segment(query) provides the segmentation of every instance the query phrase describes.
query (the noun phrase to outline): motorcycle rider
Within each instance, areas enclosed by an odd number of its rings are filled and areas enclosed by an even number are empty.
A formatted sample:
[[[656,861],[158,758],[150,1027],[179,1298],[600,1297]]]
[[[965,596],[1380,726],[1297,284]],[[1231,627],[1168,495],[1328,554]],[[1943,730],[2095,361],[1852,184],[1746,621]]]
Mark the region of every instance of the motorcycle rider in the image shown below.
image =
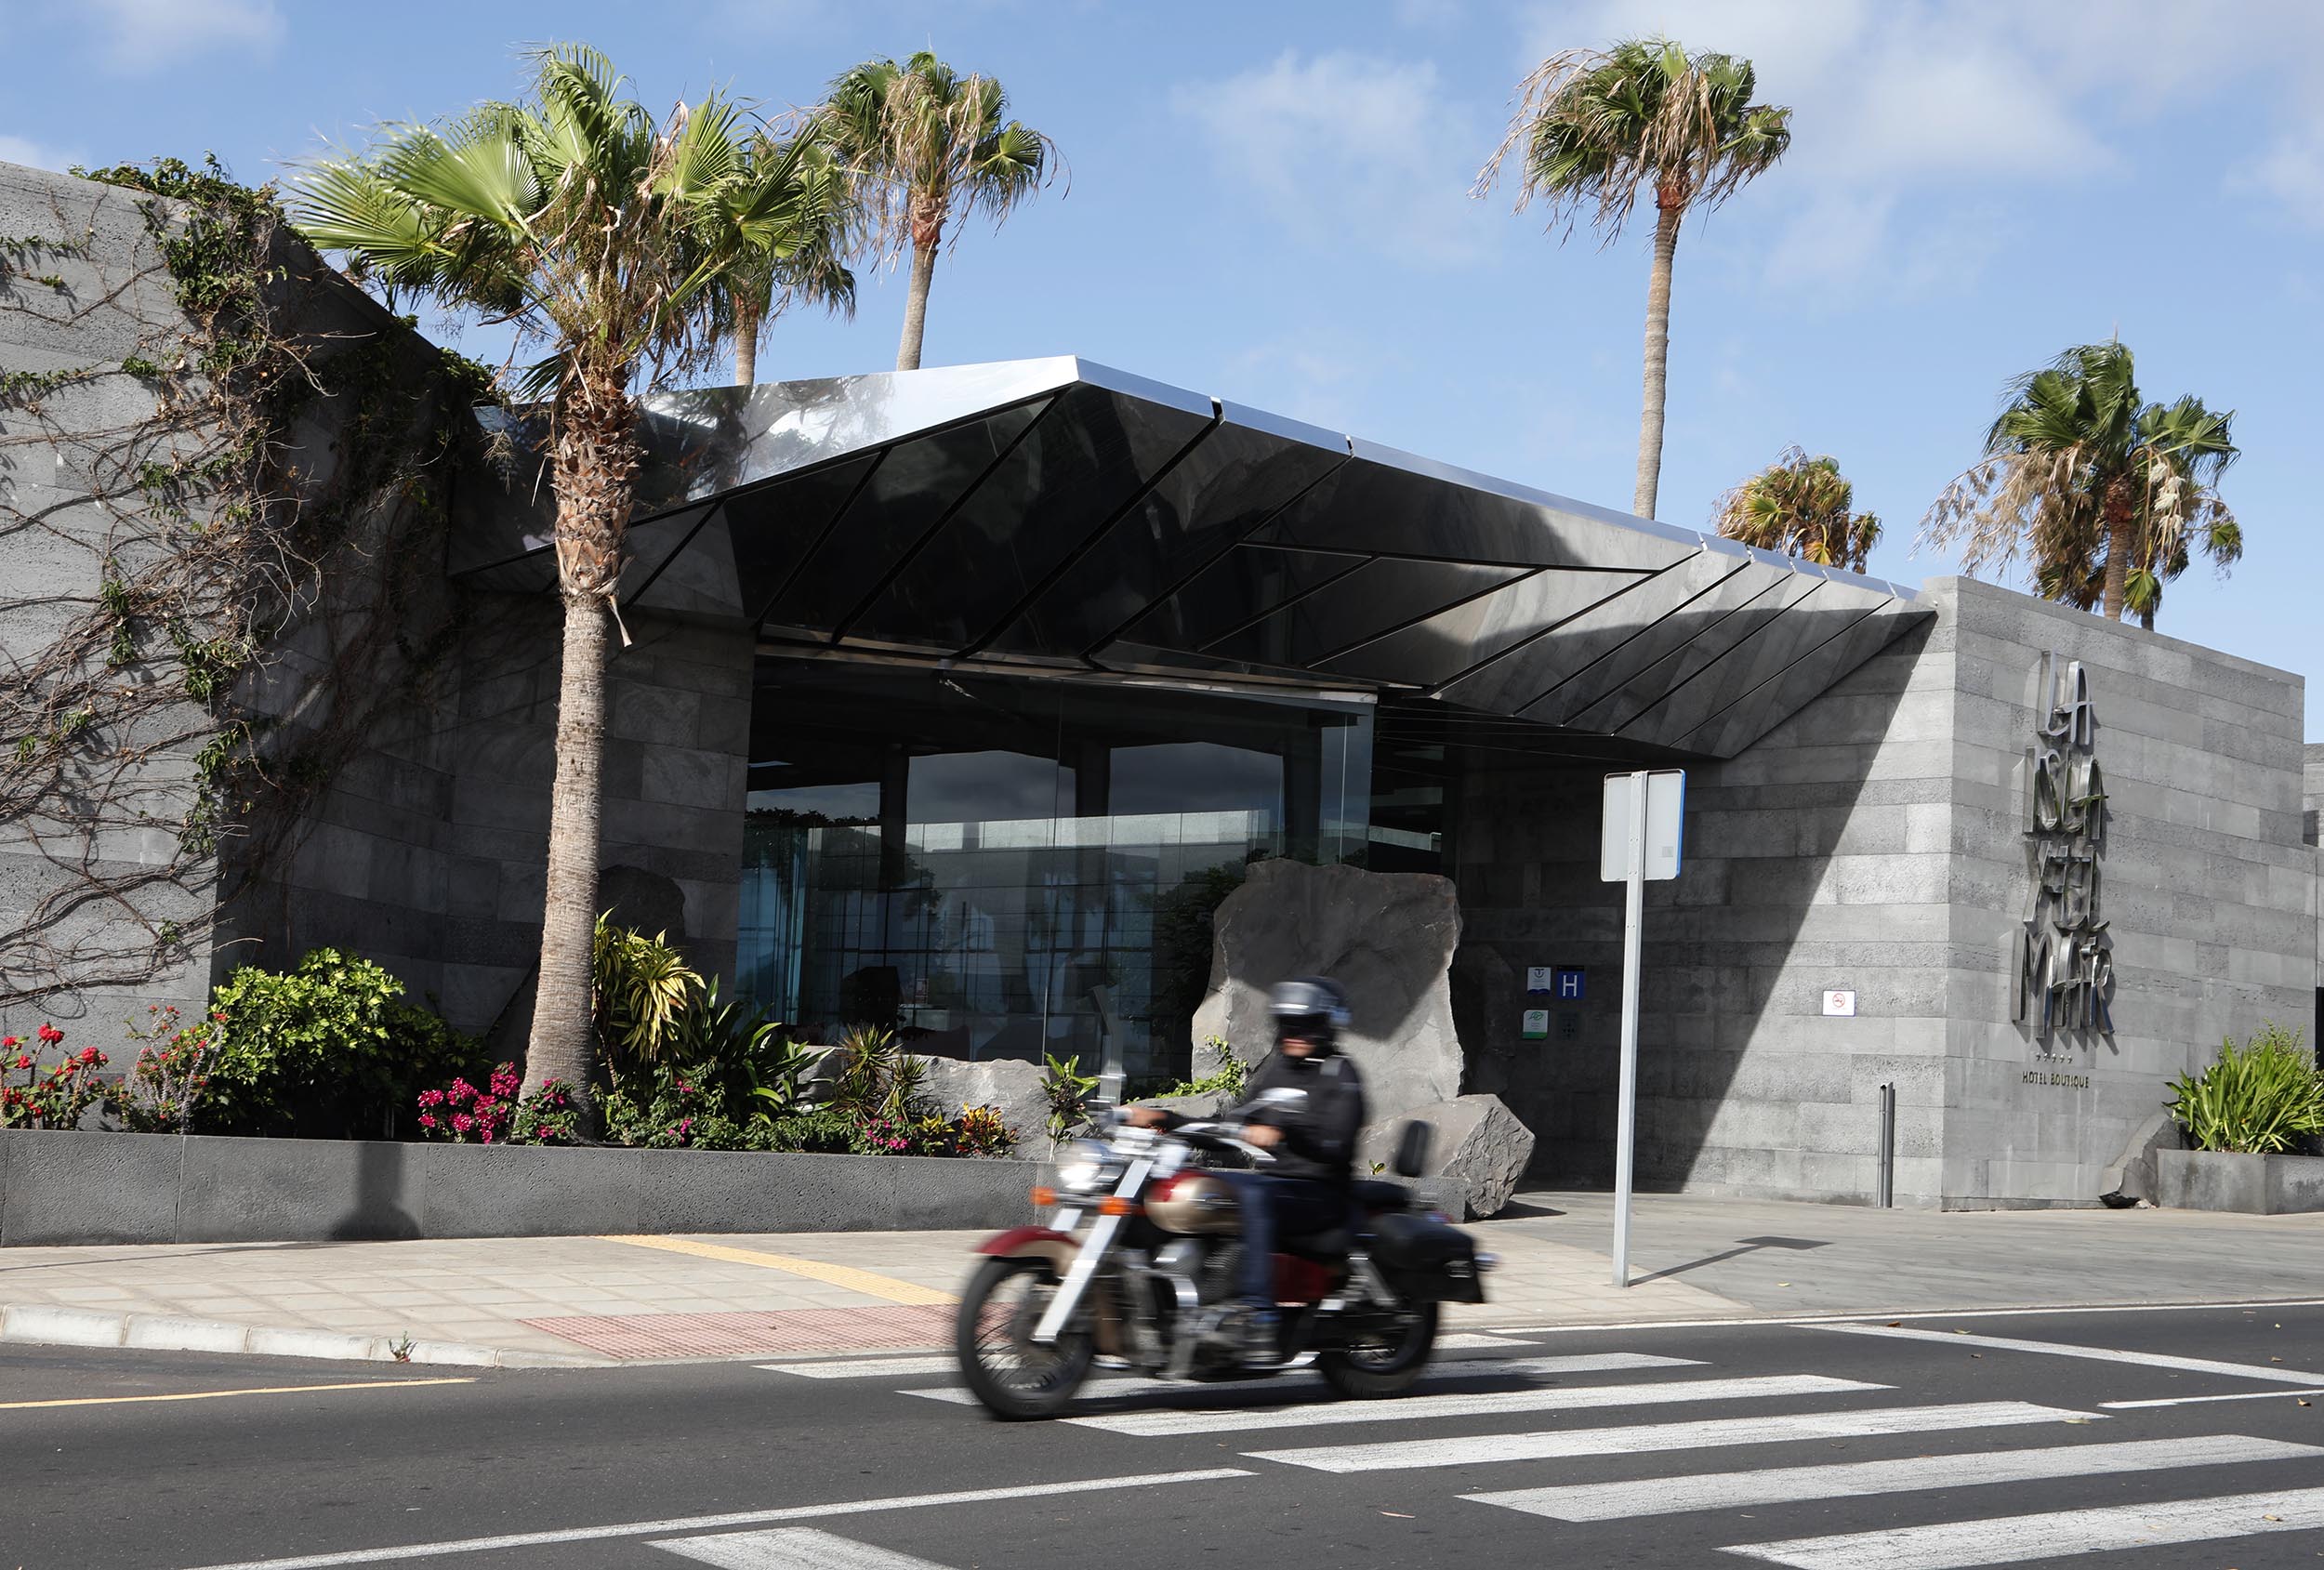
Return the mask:
[[[1338,1051],[1338,1035],[1349,1019],[1341,988],[1327,978],[1312,977],[1280,983],[1270,991],[1269,1009],[1276,1031],[1275,1049],[1246,1081],[1242,1103],[1221,1117],[1244,1124],[1244,1141],[1269,1152],[1274,1161],[1262,1171],[1221,1173],[1235,1183],[1243,1223],[1239,1287],[1247,1311],[1242,1331],[1246,1361],[1267,1364],[1279,1356],[1274,1257],[1278,1237],[1323,1232],[1346,1223],[1350,1211],[1349,1187],[1355,1146],[1367,1115],[1365,1093],[1354,1063]],[[1188,1119],[1156,1108],[1131,1108],[1127,1120],[1140,1127],[1169,1128]]]

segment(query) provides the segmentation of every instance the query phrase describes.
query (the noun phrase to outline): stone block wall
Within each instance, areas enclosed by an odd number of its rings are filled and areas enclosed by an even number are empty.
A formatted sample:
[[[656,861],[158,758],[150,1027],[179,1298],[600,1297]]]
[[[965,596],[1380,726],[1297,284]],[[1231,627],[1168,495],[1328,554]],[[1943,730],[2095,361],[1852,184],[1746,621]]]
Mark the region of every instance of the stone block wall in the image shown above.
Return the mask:
[[[0,253],[0,376],[64,377],[48,390],[0,394],[0,684],[23,680],[25,668],[96,607],[106,554],[138,548],[95,493],[122,481],[119,434],[152,418],[158,406],[152,388],[118,369],[125,355],[155,356],[183,330],[172,284],[133,192],[0,162],[0,233],[13,242],[55,241],[55,248],[14,244]],[[203,719],[191,702],[149,717],[146,728],[169,739],[112,777],[122,815],[148,814],[149,826],[86,831],[86,818],[0,817],[0,994],[46,991],[61,953],[86,958],[110,950],[118,960],[71,964],[71,988],[0,1006],[0,1034],[24,1035],[48,1018],[71,1031],[74,1045],[117,1046],[122,1020],[157,1001],[194,1005],[206,996],[212,942],[199,928],[209,908],[218,868],[206,857],[174,879],[155,880],[178,859],[174,825],[182,816],[198,745],[183,739]],[[152,974],[139,957],[152,951],[152,928],[174,921],[191,933],[177,961]],[[126,891],[122,899],[73,900],[83,866],[99,885]],[[38,925],[29,943],[14,936]]]
[[[560,639],[555,598],[485,592],[445,578],[433,561],[398,613],[415,623],[457,629],[449,652],[423,673],[394,654],[363,674],[392,695],[260,877],[238,884],[230,847],[221,920],[167,973],[65,990],[20,1008],[0,1007],[0,1031],[22,1034],[44,1017],[75,1027],[75,1041],[117,1049],[121,1022],[156,1002],[198,1007],[212,981],[237,964],[287,965],[314,945],[333,944],[380,961],[461,1027],[521,1049],[541,916]],[[130,352],[161,359],[186,328],[134,192],[0,163],[0,236],[54,236],[68,251],[33,256],[0,280],[0,372],[89,371],[36,401],[0,400],[0,497],[38,524],[0,533],[0,679],[95,602],[111,520],[92,494],[123,430],[153,413],[154,392],[116,366]],[[610,665],[602,902],[624,919],[680,939],[697,967],[723,974],[733,961],[753,642],[731,621],[627,610],[633,646],[614,649]],[[317,674],[348,652],[335,631],[311,618],[284,637],[244,696],[294,727],[319,723]],[[0,931],[59,886],[60,872],[19,823],[0,823]],[[325,270],[313,303],[336,352],[395,327],[377,305]],[[156,824],[175,823],[190,801],[191,747],[164,748],[137,772]],[[218,898],[218,867],[206,863],[184,888],[149,887],[136,896],[146,917],[195,923]],[[313,474],[338,461],[337,398],[316,398],[292,439],[295,463]],[[104,836],[95,850],[103,867],[127,872],[169,861],[173,834],[162,826]],[[338,563],[358,577],[391,549],[357,521],[358,547]],[[380,600],[375,583],[335,579],[358,619]],[[86,909],[68,917],[66,935],[106,918]],[[435,351],[405,334],[419,375]]]
[[[1641,1184],[1866,1203],[1876,1194],[1882,1085],[1896,1087],[1896,1203],[1949,1207],[2093,1204],[2103,1172],[2162,1101],[2167,1080],[2270,1018],[2306,1023],[2317,976],[2314,851],[2300,842],[2302,682],[2295,677],[1971,581],[1937,580],[1923,597],[1935,620],[1906,636],[1735,759],[1689,768],[1686,869],[1675,883],[1648,886],[1637,1165]],[[1596,880],[1601,768],[1473,773],[1464,788],[1458,851],[1466,938],[1455,970],[1471,1088],[1499,1092],[1538,1132],[1537,1175],[1595,1183],[1611,1178],[1620,957],[1619,890]],[[2038,1043],[2012,1017],[2015,935],[2032,892],[2024,827],[2038,663],[2049,648],[2089,671],[2111,806],[2101,892],[2115,945],[2114,1037]],[[1526,966],[1581,966],[1588,971],[1584,1004],[1523,996]],[[1522,1040],[1518,1023],[1528,1003],[1551,1009],[1550,1039]],[[1854,992],[1854,1017],[1825,1015],[1826,990]]]

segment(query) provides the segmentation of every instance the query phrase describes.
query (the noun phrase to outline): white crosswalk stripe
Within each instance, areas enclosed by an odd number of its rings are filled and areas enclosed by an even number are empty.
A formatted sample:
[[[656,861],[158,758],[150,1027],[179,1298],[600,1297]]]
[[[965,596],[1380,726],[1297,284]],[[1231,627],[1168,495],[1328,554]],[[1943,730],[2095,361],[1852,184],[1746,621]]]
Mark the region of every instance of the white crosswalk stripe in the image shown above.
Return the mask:
[[[1247,1453],[1248,1458],[1335,1472],[1410,1470],[1578,1457],[1934,1431],[2086,1419],[2089,1414],[2014,1401],[1768,1417],[1703,1419],[1684,1422],[1268,1450]]]
[[[1083,1417],[1065,1419],[1077,1425],[1145,1437],[1354,1423],[1373,1423],[1697,1402],[1759,1399],[1887,1390],[1890,1386],[1815,1375],[1777,1375],[1632,1384],[1409,1396],[1387,1402],[1333,1403],[1302,1406],[1163,1411]]]
[[[1314,1370],[1265,1379],[1197,1384],[1106,1373],[1091,1380],[1067,1423],[1142,1441],[1350,1425],[1465,1422],[1679,1405],[1690,1406],[1894,1392],[1896,1386],[1816,1374],[1719,1375],[1697,1359],[1610,1352],[1446,1360],[1431,1369],[1419,1392],[1380,1403],[1327,1399]],[[1561,1522],[1593,1523],[1925,1494],[1929,1515],[1962,1511],[1963,1490],[2074,1478],[2152,1477],[2164,1492],[2190,1469],[2294,1467],[2313,1478],[2324,1445],[2233,1433],[2168,1438],[1999,1444],[1950,1453],[1747,1468],[1690,1475],[1657,1466],[1655,1474],[1588,1483],[1548,1482],[1460,1494],[1462,1500]],[[2095,1410],[2003,1400],[1642,1421],[1512,1432],[1466,1432],[1250,1450],[1245,1459],[1329,1473],[1405,1471],[1852,1441],[2051,1425],[2061,1439],[2119,1410],[2164,1403],[2140,1400],[2099,1402]],[[1724,1545],[1723,1554],[1803,1570],[1960,1570],[2324,1526],[2324,1488],[2287,1488],[2137,1505],[2107,1505]],[[731,1570],[938,1570],[927,1563],[838,1539],[799,1547],[807,1534],[762,1531],[657,1544]],[[802,1379],[891,1379],[900,1393],[952,1404],[973,1405],[946,1356],[893,1356],[764,1366]],[[2272,1376],[2296,1387],[2307,1375],[2255,1366],[1939,1333],[1907,1337],[2238,1379]],[[1438,1343],[1482,1352],[1525,1344],[1482,1331]],[[2262,1471],[2215,1474],[2239,1491],[2267,1478]],[[1576,1375],[1667,1375],[1612,1382],[1569,1383]],[[2296,1392],[2232,1392],[2232,1398],[2286,1397]],[[2199,1392],[2171,1403],[2231,1399]]]
[[[1917,1457],[1862,1462],[1649,1478],[1608,1484],[1553,1486],[1465,1495],[1468,1499],[1562,1521],[1585,1522],[1808,1500],[1939,1490],[1974,1485],[2109,1473],[2324,1457],[2324,1447],[2234,1434]]]
[[[933,1562],[874,1547],[812,1528],[781,1528],[769,1530],[655,1541],[650,1546],[725,1570],[944,1570]]]
[[[1205,1384],[1107,1374],[1093,1378],[1079,1392],[1084,1402],[1162,1393],[1199,1402],[1223,1399],[1242,1403],[1242,1410],[1250,1410],[1249,1398],[1290,1392],[1301,1399],[1321,1388],[1320,1378],[1309,1369],[1250,1381],[1234,1380]],[[1439,1384],[1450,1380],[1525,1376],[1632,1371],[1701,1366],[1696,1360],[1641,1353],[1615,1352],[1508,1359],[1483,1359],[1442,1365],[1432,1371],[1431,1380]],[[976,1399],[963,1388],[949,1386],[905,1390],[902,1393],[951,1404],[972,1405]],[[789,1372],[799,1371],[793,1366],[772,1366]]]
[[[1722,1551],[1803,1570],[1968,1570],[1978,1566],[2035,1562],[2105,1551],[2324,1528],[2324,1487],[2152,1503],[2053,1511],[1727,1547]]]

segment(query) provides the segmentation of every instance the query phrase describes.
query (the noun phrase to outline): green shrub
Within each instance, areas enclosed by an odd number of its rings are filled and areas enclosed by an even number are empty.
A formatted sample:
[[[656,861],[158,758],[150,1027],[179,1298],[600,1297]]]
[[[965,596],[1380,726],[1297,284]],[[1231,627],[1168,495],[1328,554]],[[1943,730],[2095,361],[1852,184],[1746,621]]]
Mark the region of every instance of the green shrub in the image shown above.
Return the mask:
[[[1088,1098],[1099,1084],[1099,1076],[1079,1074],[1077,1055],[1061,1060],[1045,1054],[1042,1087],[1048,1109],[1047,1128],[1052,1141],[1062,1141],[1089,1123]]]
[[[483,1075],[491,1066],[479,1046],[429,1011],[403,1001],[403,983],[376,965],[327,947],[312,950],[287,974],[246,967],[235,970],[213,994],[212,1012],[218,1028],[215,1055],[206,1066],[199,1119],[207,1132],[328,1138],[390,1137],[419,1089],[465,1074]]]
[[[2271,1022],[2241,1049],[2230,1038],[2223,1042],[2220,1058],[2197,1078],[2183,1075],[2172,1083],[2173,1099],[2166,1105],[2196,1149],[2262,1154],[2283,1153],[2300,1140],[2324,1132],[2324,1078],[2301,1036]]]
[[[613,924],[601,914],[596,924],[592,957],[592,991],[597,1035],[608,1073],[615,1076],[636,1065],[652,1064],[670,1049],[681,1021],[703,990],[702,980],[661,933],[652,938]]]
[[[1223,1104],[1232,1106],[1241,1102],[1249,1066],[1234,1054],[1228,1042],[1222,1037],[1213,1036],[1206,1038],[1204,1048],[1217,1059],[1217,1065],[1210,1074],[1199,1078],[1181,1081],[1159,1089],[1155,1094],[1168,1098],[1217,1093],[1224,1098]]]

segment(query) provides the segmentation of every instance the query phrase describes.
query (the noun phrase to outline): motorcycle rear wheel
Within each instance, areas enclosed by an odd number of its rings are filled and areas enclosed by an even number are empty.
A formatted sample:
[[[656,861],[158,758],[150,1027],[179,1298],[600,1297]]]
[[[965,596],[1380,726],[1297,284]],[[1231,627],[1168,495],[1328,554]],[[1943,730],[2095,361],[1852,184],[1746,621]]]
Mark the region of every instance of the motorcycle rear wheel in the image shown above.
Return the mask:
[[[1087,1329],[1067,1329],[1051,1347],[1036,1346],[1029,1339],[1059,1284],[1047,1261],[1031,1258],[993,1258],[980,1266],[963,1293],[955,1320],[956,1353],[964,1378],[973,1394],[996,1416],[1011,1421],[1050,1418],[1069,1405],[1088,1375],[1094,1359],[1094,1344]]]
[[[1354,1399],[1378,1399],[1402,1394],[1417,1381],[1430,1359],[1438,1329],[1438,1305],[1433,1301],[1412,1305],[1408,1317],[1397,1330],[1377,1339],[1323,1351],[1317,1355],[1317,1369],[1329,1386],[1342,1396]]]

